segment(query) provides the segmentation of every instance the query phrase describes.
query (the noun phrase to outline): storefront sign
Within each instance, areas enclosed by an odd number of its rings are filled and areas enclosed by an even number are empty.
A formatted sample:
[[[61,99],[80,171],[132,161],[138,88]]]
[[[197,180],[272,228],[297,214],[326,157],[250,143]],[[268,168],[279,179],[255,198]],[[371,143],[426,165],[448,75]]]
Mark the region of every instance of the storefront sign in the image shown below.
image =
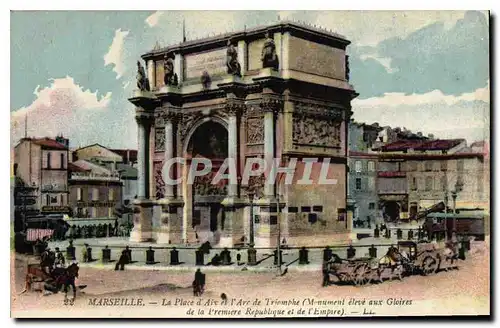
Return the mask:
[[[55,212],[53,213],[69,212],[70,210],[71,209],[67,206],[43,206],[42,208],[42,212]]]

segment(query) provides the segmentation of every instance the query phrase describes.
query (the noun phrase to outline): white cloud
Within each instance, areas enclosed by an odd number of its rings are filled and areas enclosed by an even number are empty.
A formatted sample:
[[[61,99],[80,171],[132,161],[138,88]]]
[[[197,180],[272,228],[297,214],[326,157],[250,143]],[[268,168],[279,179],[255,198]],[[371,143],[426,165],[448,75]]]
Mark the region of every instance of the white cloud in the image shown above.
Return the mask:
[[[370,123],[377,122],[381,125],[405,127],[413,131],[421,131],[427,134],[431,133],[440,138],[465,138],[470,142],[477,140],[488,139],[490,122],[489,105],[489,84],[484,88],[480,88],[470,93],[465,93],[457,96],[449,95],[444,95],[441,91],[437,90],[424,94],[415,94],[407,95],[400,93],[387,93],[382,97],[371,98],[352,101],[353,117],[356,121]]]
[[[99,97],[96,92],[85,90],[74,82],[73,78],[68,76],[64,78],[51,79],[51,85],[42,89],[38,85],[34,92],[37,97],[31,105],[19,109],[11,113],[11,144],[16,143],[18,139],[24,136],[25,127],[24,122],[27,114],[28,126],[27,132],[29,136],[36,137],[49,136],[53,137],[60,133],[67,135],[73,135],[81,130],[85,130],[85,125],[91,126],[97,124],[92,121],[81,120],[82,116],[89,118],[93,113],[102,114],[102,110],[106,109],[110,102],[111,96],[111,92]]]
[[[368,59],[373,59],[379,62],[385,68],[388,73],[392,73],[398,71],[397,67],[396,69],[395,69],[391,67],[391,63],[392,59],[390,58],[385,57],[381,57],[376,54],[364,54],[360,56],[360,59],[364,61]]]
[[[115,35],[107,53],[104,56],[105,66],[110,65],[114,65],[113,70],[117,75],[118,80],[124,73],[126,69],[123,58],[123,51],[124,41],[125,37],[129,34],[129,31],[123,31],[119,29],[115,31]]]
[[[163,12],[159,11],[158,11],[153,14],[147,17],[145,21],[149,26],[149,27],[153,27],[153,26],[157,25],[158,22],[160,18],[163,14]]]
[[[383,97],[376,97],[359,100],[355,99],[352,105],[363,106],[378,106],[395,107],[403,105],[413,106],[435,104],[444,104],[450,106],[463,101],[481,101],[489,103],[490,94],[489,87],[489,81],[487,86],[483,88],[480,88],[470,93],[465,93],[458,96],[450,95],[444,95],[441,90],[436,90],[423,94],[415,94],[407,95],[403,93],[385,93]]]

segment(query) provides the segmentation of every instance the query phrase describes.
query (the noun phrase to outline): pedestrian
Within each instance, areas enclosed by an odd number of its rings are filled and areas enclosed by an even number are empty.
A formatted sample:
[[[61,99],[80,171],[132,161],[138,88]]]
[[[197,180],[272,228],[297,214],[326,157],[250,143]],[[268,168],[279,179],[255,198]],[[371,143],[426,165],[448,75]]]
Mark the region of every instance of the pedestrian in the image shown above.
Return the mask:
[[[89,251],[89,246],[86,242],[82,250],[82,257],[84,262],[90,262],[91,260],[91,255]]]
[[[115,271],[119,270],[123,271],[126,263],[127,265],[128,263],[128,252],[125,250],[123,250],[118,262],[116,263],[115,267]]]
[[[323,265],[322,269],[323,275],[323,279],[322,286],[325,287],[329,286],[330,282],[329,276],[328,263],[327,261],[323,261]]]
[[[241,259],[241,255],[238,251],[236,258],[237,258],[237,265],[240,265]]]

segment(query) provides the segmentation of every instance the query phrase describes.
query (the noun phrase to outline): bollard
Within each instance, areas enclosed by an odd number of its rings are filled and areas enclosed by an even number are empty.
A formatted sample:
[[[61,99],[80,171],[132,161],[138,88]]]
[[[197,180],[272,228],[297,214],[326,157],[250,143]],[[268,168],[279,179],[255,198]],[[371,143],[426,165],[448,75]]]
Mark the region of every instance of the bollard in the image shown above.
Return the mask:
[[[152,249],[151,245],[147,251],[146,249],[146,264],[155,264],[154,253],[156,252]]]
[[[410,229],[408,232],[408,240],[412,240],[413,238],[413,230]]]
[[[177,251],[175,247],[170,251],[170,265],[176,265],[180,264],[179,259],[179,254],[178,249]]]
[[[417,238],[418,240],[422,240],[423,239],[422,236],[422,231],[420,226],[417,231]]]
[[[107,245],[106,245],[104,249],[102,249],[102,261],[103,263],[107,263],[110,262],[111,258],[111,249],[109,249]]]
[[[125,251],[127,254],[128,258],[128,262],[125,264],[129,264],[132,263],[132,252],[129,248],[129,246],[126,246]]]
[[[256,252],[255,248],[251,245],[248,249],[247,251],[248,261],[248,265],[256,265]]]
[[[73,245],[73,241],[71,240],[69,241],[69,245],[66,249],[66,258],[71,261],[74,261],[76,259],[75,252],[75,247]]]
[[[278,254],[277,250],[274,250],[274,265],[278,265],[278,258],[277,254]],[[283,264],[282,256],[282,252],[281,249],[279,253],[280,257],[280,263]]]
[[[309,251],[304,247],[302,247],[299,251],[299,265],[309,264],[308,257],[308,253]]]
[[[374,231],[374,238],[379,238],[380,236],[380,231],[378,227],[378,225],[376,225],[376,227]]]
[[[356,249],[351,245],[350,245],[347,250],[347,258],[350,259],[354,258],[356,253]]]
[[[332,255],[332,248],[331,250],[329,246],[327,246],[323,251],[323,261],[329,261],[331,259]]]
[[[89,245],[87,248],[87,262],[91,262],[93,260],[92,257],[92,249]]]
[[[377,256],[377,248],[372,244],[370,248],[369,249],[369,254],[370,258],[376,258]]]
[[[230,251],[226,248],[224,248],[224,249],[221,253],[222,261],[222,265],[230,265],[231,263]]]
[[[397,230],[397,238],[398,240],[402,239],[402,235],[403,233],[401,229],[399,227]]]
[[[204,264],[204,250],[200,249],[195,250],[196,264],[198,266],[203,266]]]
[[[391,231],[388,227],[385,231],[385,238],[390,239],[391,237]]]

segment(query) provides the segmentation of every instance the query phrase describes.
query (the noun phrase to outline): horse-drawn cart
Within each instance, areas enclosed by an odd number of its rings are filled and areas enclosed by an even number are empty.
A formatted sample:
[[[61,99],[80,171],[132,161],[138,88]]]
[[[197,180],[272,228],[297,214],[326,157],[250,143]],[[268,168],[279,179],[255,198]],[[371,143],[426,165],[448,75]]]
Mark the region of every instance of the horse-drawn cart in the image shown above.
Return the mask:
[[[372,263],[372,259],[368,258],[347,259],[341,259],[337,257],[334,260],[326,263],[327,267],[327,271],[330,276],[336,277],[338,281],[346,283],[352,283],[357,286],[367,285],[373,279],[374,273],[374,269]]]
[[[334,255],[332,260],[326,263],[326,269],[329,276],[333,276],[342,282],[350,282],[357,286],[365,285],[373,281],[382,282],[386,279],[392,279],[396,278],[400,281],[406,275],[410,275],[418,273],[425,275],[431,275],[441,269],[458,268],[457,264],[458,258],[456,250],[452,246],[448,245],[443,246],[432,243],[417,243],[413,241],[399,241],[397,247],[391,246],[385,255],[379,259],[374,258],[340,259],[338,256]]]

